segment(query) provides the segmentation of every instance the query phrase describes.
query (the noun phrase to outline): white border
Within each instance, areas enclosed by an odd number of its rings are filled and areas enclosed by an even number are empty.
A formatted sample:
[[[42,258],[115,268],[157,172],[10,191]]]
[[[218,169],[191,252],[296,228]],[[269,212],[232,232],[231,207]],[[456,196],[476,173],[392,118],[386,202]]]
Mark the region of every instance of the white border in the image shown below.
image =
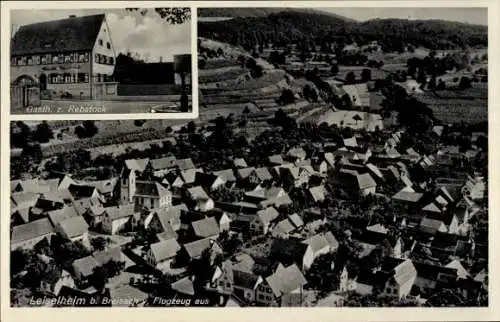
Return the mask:
[[[254,308],[239,309],[235,308],[197,308],[183,309],[179,308],[151,309],[147,308],[77,309],[72,308],[50,309],[27,308],[19,309],[10,308],[8,279],[9,247],[9,223],[6,215],[9,211],[9,131],[9,82],[3,81],[9,77],[9,60],[2,55],[2,87],[1,131],[2,164],[0,172],[1,184],[1,209],[2,253],[1,288],[2,320],[9,321],[91,321],[180,321],[253,321],[275,320],[280,321],[387,321],[431,320],[435,321],[500,320],[500,312],[497,306],[500,301],[500,289],[498,267],[498,234],[493,233],[500,227],[494,211],[500,209],[495,198],[500,188],[497,167],[500,163],[498,149],[494,143],[499,125],[497,115],[500,102],[495,89],[499,90],[500,72],[496,58],[500,56],[499,39],[499,20],[500,7],[498,1],[493,0],[465,1],[421,0],[419,1],[319,1],[309,2],[287,1],[233,2],[200,2],[127,2],[100,2],[98,6],[109,8],[171,6],[212,7],[391,7],[488,7],[489,46],[488,50],[489,62],[489,136],[490,148],[489,191],[490,195],[489,242],[489,308],[292,308],[288,309]],[[8,53],[9,39],[8,15],[4,7],[12,7],[13,3],[2,2],[2,34],[1,53]],[[42,7],[47,8],[62,7],[63,3],[43,2],[20,2],[17,6],[36,8]],[[93,8],[97,7],[97,2],[79,2],[68,4],[72,7]],[[192,32],[195,44],[191,50],[196,51],[196,32]],[[196,69],[193,73],[193,85],[197,82]],[[133,118],[130,113],[123,118]],[[104,119],[105,115],[99,115],[99,119]],[[196,24],[196,19],[191,19]]]
[[[104,113],[52,114],[27,113],[25,114],[10,114],[10,88],[7,92],[3,87],[2,92],[8,99],[9,113],[12,120],[20,120],[24,121],[33,120],[97,120],[108,119],[112,120],[127,119],[194,119],[198,118],[199,109],[198,104],[197,50],[196,31],[197,21],[196,8],[190,3],[176,1],[178,2],[167,2],[157,3],[156,6],[183,7],[189,7],[191,10],[191,67],[192,71],[191,76],[191,85],[192,89],[191,98],[192,111],[187,113],[183,112],[173,113]],[[21,9],[27,10],[40,9],[94,9],[100,7],[104,9],[123,9],[126,3],[131,6],[145,8],[155,7],[154,2],[148,2],[140,3],[112,1],[102,2],[84,1],[80,2],[62,1],[47,1],[43,2],[33,1],[8,1],[2,4],[2,43],[3,45],[5,35],[9,36],[11,27],[9,11]],[[2,55],[2,69],[8,71],[8,78],[2,77],[2,85],[6,84],[10,86],[10,55]],[[10,53],[10,45],[8,45],[5,50],[2,46],[2,53]],[[95,104],[102,102],[105,104],[106,100],[96,100]],[[7,106],[3,100],[2,101],[2,106]],[[126,101],[125,103],[129,104],[132,102]]]

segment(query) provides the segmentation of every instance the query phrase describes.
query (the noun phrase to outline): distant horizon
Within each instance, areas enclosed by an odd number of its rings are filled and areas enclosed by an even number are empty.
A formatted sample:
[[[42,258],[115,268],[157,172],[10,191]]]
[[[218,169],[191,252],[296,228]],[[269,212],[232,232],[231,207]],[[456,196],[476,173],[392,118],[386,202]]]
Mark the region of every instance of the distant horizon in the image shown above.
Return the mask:
[[[314,9],[338,15],[361,22],[376,19],[396,19],[419,20],[440,20],[487,26],[488,24],[488,15],[487,8],[476,7],[464,8],[410,8],[406,7],[402,8],[392,8],[378,7],[368,8],[315,8]]]

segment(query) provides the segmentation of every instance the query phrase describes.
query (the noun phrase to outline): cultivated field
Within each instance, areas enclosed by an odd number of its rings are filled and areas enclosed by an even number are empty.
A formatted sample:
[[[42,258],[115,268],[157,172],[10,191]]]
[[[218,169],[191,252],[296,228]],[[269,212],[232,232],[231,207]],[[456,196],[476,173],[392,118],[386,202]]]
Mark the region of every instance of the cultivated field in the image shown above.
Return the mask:
[[[335,124],[340,127],[341,126],[346,126],[350,127],[354,129],[365,129],[368,131],[374,131],[377,126],[381,129],[383,129],[383,125],[382,118],[379,114],[368,113],[357,111],[336,111],[328,110],[326,113],[316,116],[316,121],[318,125],[325,122],[329,125]],[[363,119],[357,122],[353,119],[354,115],[358,115]]]

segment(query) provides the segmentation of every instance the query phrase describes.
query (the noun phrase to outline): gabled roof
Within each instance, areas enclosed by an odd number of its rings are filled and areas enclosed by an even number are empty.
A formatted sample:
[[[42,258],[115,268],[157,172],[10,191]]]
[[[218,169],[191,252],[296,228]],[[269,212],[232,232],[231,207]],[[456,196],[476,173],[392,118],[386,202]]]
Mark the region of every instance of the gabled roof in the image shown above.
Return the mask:
[[[176,163],[176,165],[181,171],[189,169],[194,169],[195,167],[195,166],[191,158],[187,158],[185,159],[177,159],[175,163]]]
[[[102,214],[103,213],[105,208],[103,207],[101,202],[98,198],[94,197],[90,198],[84,198],[77,200],[73,202],[73,206],[79,215],[83,215],[87,210],[91,210],[93,214],[98,215]]]
[[[64,232],[68,238],[72,238],[75,237],[80,236],[85,233],[88,232],[88,225],[86,221],[84,220],[82,216],[75,216],[77,217],[72,217],[59,222],[59,226],[62,232]]]
[[[210,248],[214,249],[213,246],[218,245],[210,239],[209,238],[205,238],[189,243],[185,243],[183,246],[190,258],[196,258],[200,256],[205,250]],[[221,251],[220,247],[216,246],[217,249]]]
[[[73,200],[73,194],[76,198],[80,198],[80,195],[76,192],[79,192],[77,190],[74,195],[73,193],[73,192],[68,189],[63,189],[59,190],[53,190],[45,192],[42,193],[40,197],[41,199],[64,203],[63,202],[66,200]],[[72,185],[71,187],[75,187],[77,186]]]
[[[374,232],[383,234],[387,234],[389,230],[382,225],[380,224],[376,224],[371,226],[366,227],[366,230]]]
[[[305,224],[304,223],[301,217],[296,213],[295,213],[288,216],[289,221],[297,228],[301,227]]]
[[[315,253],[327,247],[330,247],[330,244],[323,234],[318,234],[309,238],[302,242],[304,243],[311,247],[314,253]]]
[[[200,220],[192,222],[191,224],[194,232],[197,237],[205,238],[214,236],[219,234],[219,228],[217,222],[214,217],[207,217],[207,218]]]
[[[102,24],[105,20],[105,14],[94,15],[49,21],[21,26],[14,36],[11,42],[11,55],[42,54],[42,53],[92,51],[100,29]]]
[[[255,168],[255,172],[258,178],[262,181],[272,180],[274,178],[266,167]]]
[[[175,291],[179,292],[179,293],[192,296],[195,295],[194,284],[193,286],[193,281],[190,276],[187,276],[171,284],[171,288]]]
[[[188,193],[190,194],[192,200],[197,201],[205,201],[210,200],[210,198],[203,188],[201,186],[197,186],[188,189]]]
[[[292,232],[295,228],[289,220],[290,219],[285,219],[275,224],[277,225],[273,228],[273,232],[280,234],[288,234]]]
[[[68,189],[74,199],[88,198],[93,196],[93,195],[97,190],[94,186],[84,185],[70,185]],[[60,201],[60,197],[56,197],[59,199]],[[48,198],[45,194],[44,196]],[[48,200],[52,200],[54,199],[50,199]]]
[[[329,231],[325,234],[324,235],[325,239],[327,240],[329,244],[332,249],[337,249],[339,246],[339,244],[337,240],[333,234],[333,233]]]
[[[60,222],[69,218],[75,217],[79,215],[75,207],[65,207],[61,209],[48,212],[47,214],[52,224],[55,226]]]
[[[266,280],[273,292],[276,297],[279,297],[285,294],[287,294],[305,285],[307,282],[304,276],[301,272],[297,265],[293,264],[291,266],[278,270],[273,274],[267,277]]]
[[[259,276],[256,275],[251,272],[233,269],[233,277],[234,285],[240,287],[251,290],[255,289],[259,280]]]
[[[247,163],[246,163],[245,159],[241,158],[237,158],[233,160],[233,163],[235,167],[240,168],[244,168],[248,167]]]
[[[367,163],[366,166],[371,172],[373,174],[377,177],[381,179],[383,179],[383,175],[379,168],[373,164],[371,163]]]
[[[19,193],[11,194],[11,199],[13,208],[17,208],[19,209],[26,208],[34,207],[37,201],[40,196],[38,193],[24,192]]]
[[[93,255],[97,262],[101,265],[103,265],[107,263],[112,260],[119,262],[123,261],[123,254],[120,247],[119,246],[104,251],[96,252]]]
[[[174,206],[164,207],[156,209],[151,210],[151,213],[154,213],[159,219],[162,226],[165,231],[175,225],[180,224],[181,220],[181,212],[189,210],[185,204],[180,204]]]
[[[135,212],[135,205],[133,204],[125,204],[127,205],[123,205],[108,207],[104,208],[105,213],[109,216],[111,220],[115,220],[133,215]]]
[[[326,192],[327,194],[325,187],[323,186],[318,186],[310,188],[309,187],[309,192],[315,202],[323,201],[325,198]]]
[[[261,188],[256,189],[252,191],[245,193],[246,196],[257,198],[265,200],[266,199],[272,199],[277,198],[285,192],[286,193],[283,188],[279,187],[272,187],[267,189]]]
[[[243,179],[244,179],[251,175],[251,173],[255,171],[255,168],[253,167],[247,167],[249,168],[245,168],[237,169],[238,176]]]
[[[152,159],[150,162],[151,166],[153,170],[159,170],[168,169],[174,167],[176,164],[176,157],[174,156],[169,156],[164,158]]]
[[[258,211],[257,214],[261,220],[264,224],[268,224],[275,220],[279,215],[278,211],[273,207],[268,207],[268,208],[261,210]]]
[[[357,141],[355,137],[350,137],[352,138],[347,138],[343,139],[343,142],[344,146],[349,147],[356,147],[358,146]]]
[[[439,274],[442,273],[452,275],[456,275],[458,271],[454,268],[447,267],[436,265],[420,262],[414,262],[414,267],[416,268],[417,272],[417,276],[420,278],[424,278],[429,280],[436,281],[438,277]]]
[[[455,259],[446,265],[444,266],[447,268],[452,268],[457,270],[457,274],[459,278],[461,278],[465,279],[471,277],[470,273],[466,270],[460,261],[456,259]]]
[[[221,170],[213,172],[213,174],[223,179],[224,181],[229,182],[235,182],[236,180],[233,169],[224,169],[226,170]]]
[[[136,189],[134,197],[135,196],[143,196],[155,198],[161,198],[165,196],[170,194],[169,190],[163,186],[159,183],[154,181],[137,181],[136,184]]]
[[[170,239],[155,243],[150,246],[151,251],[157,263],[172,258],[176,256],[181,247],[178,242],[174,239]]]
[[[295,147],[295,148],[290,149],[287,153],[288,156],[293,157],[298,159],[302,159],[306,158],[307,154],[303,148],[299,147]]]
[[[392,197],[393,200],[404,201],[415,203],[419,202],[423,196],[423,194],[421,193],[413,192],[409,192],[402,190],[400,191],[394,195]]]
[[[286,163],[283,159],[282,155],[276,154],[278,155],[273,155],[268,157],[269,163],[277,165],[281,165]]]
[[[94,269],[100,266],[99,262],[92,256],[87,256],[82,258],[81,258],[74,261],[72,265],[75,270],[76,271],[80,272],[84,277],[88,277],[90,276],[94,273]]]
[[[209,174],[201,172],[197,172],[195,175],[195,184],[204,187],[210,187],[219,179],[224,180],[218,176],[214,174]]]
[[[195,183],[196,173],[202,172],[204,171],[200,168],[192,168],[194,169],[189,169],[181,171],[180,174],[181,177],[184,182],[184,183],[189,184]]]
[[[80,181],[79,184],[89,186],[95,187],[100,193],[105,194],[113,192],[115,186],[118,179],[116,178],[110,178],[112,179],[93,181],[86,181],[84,182]]]
[[[12,227],[11,244],[14,244],[25,241],[45,235],[53,233],[53,227],[48,219],[49,218],[45,218],[34,221],[25,224]]]

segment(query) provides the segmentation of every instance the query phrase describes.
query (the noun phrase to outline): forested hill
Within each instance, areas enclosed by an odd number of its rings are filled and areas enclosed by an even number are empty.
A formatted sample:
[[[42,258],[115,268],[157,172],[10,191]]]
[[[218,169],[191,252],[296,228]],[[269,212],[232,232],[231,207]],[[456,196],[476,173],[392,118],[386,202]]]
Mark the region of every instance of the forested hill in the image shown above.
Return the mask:
[[[227,17],[233,18],[266,17],[272,14],[276,14],[282,12],[297,12],[317,14],[325,15],[338,18],[347,21],[354,21],[354,20],[332,13],[330,13],[314,9],[304,8],[243,8],[199,8],[196,14],[200,17]]]
[[[387,50],[398,50],[403,46],[410,44],[416,47],[422,46],[431,49],[453,49],[465,47],[487,46],[487,27],[456,22],[436,20],[417,20],[381,19],[358,22],[319,11],[304,11],[299,9],[270,13],[266,16],[239,17],[229,20],[213,22],[198,22],[198,35],[204,37],[243,46],[248,49],[263,44],[275,43],[283,45],[290,43],[315,44],[327,47],[334,43],[350,43],[354,41],[361,45],[376,40]],[[243,8],[247,10],[265,10],[263,9]]]

